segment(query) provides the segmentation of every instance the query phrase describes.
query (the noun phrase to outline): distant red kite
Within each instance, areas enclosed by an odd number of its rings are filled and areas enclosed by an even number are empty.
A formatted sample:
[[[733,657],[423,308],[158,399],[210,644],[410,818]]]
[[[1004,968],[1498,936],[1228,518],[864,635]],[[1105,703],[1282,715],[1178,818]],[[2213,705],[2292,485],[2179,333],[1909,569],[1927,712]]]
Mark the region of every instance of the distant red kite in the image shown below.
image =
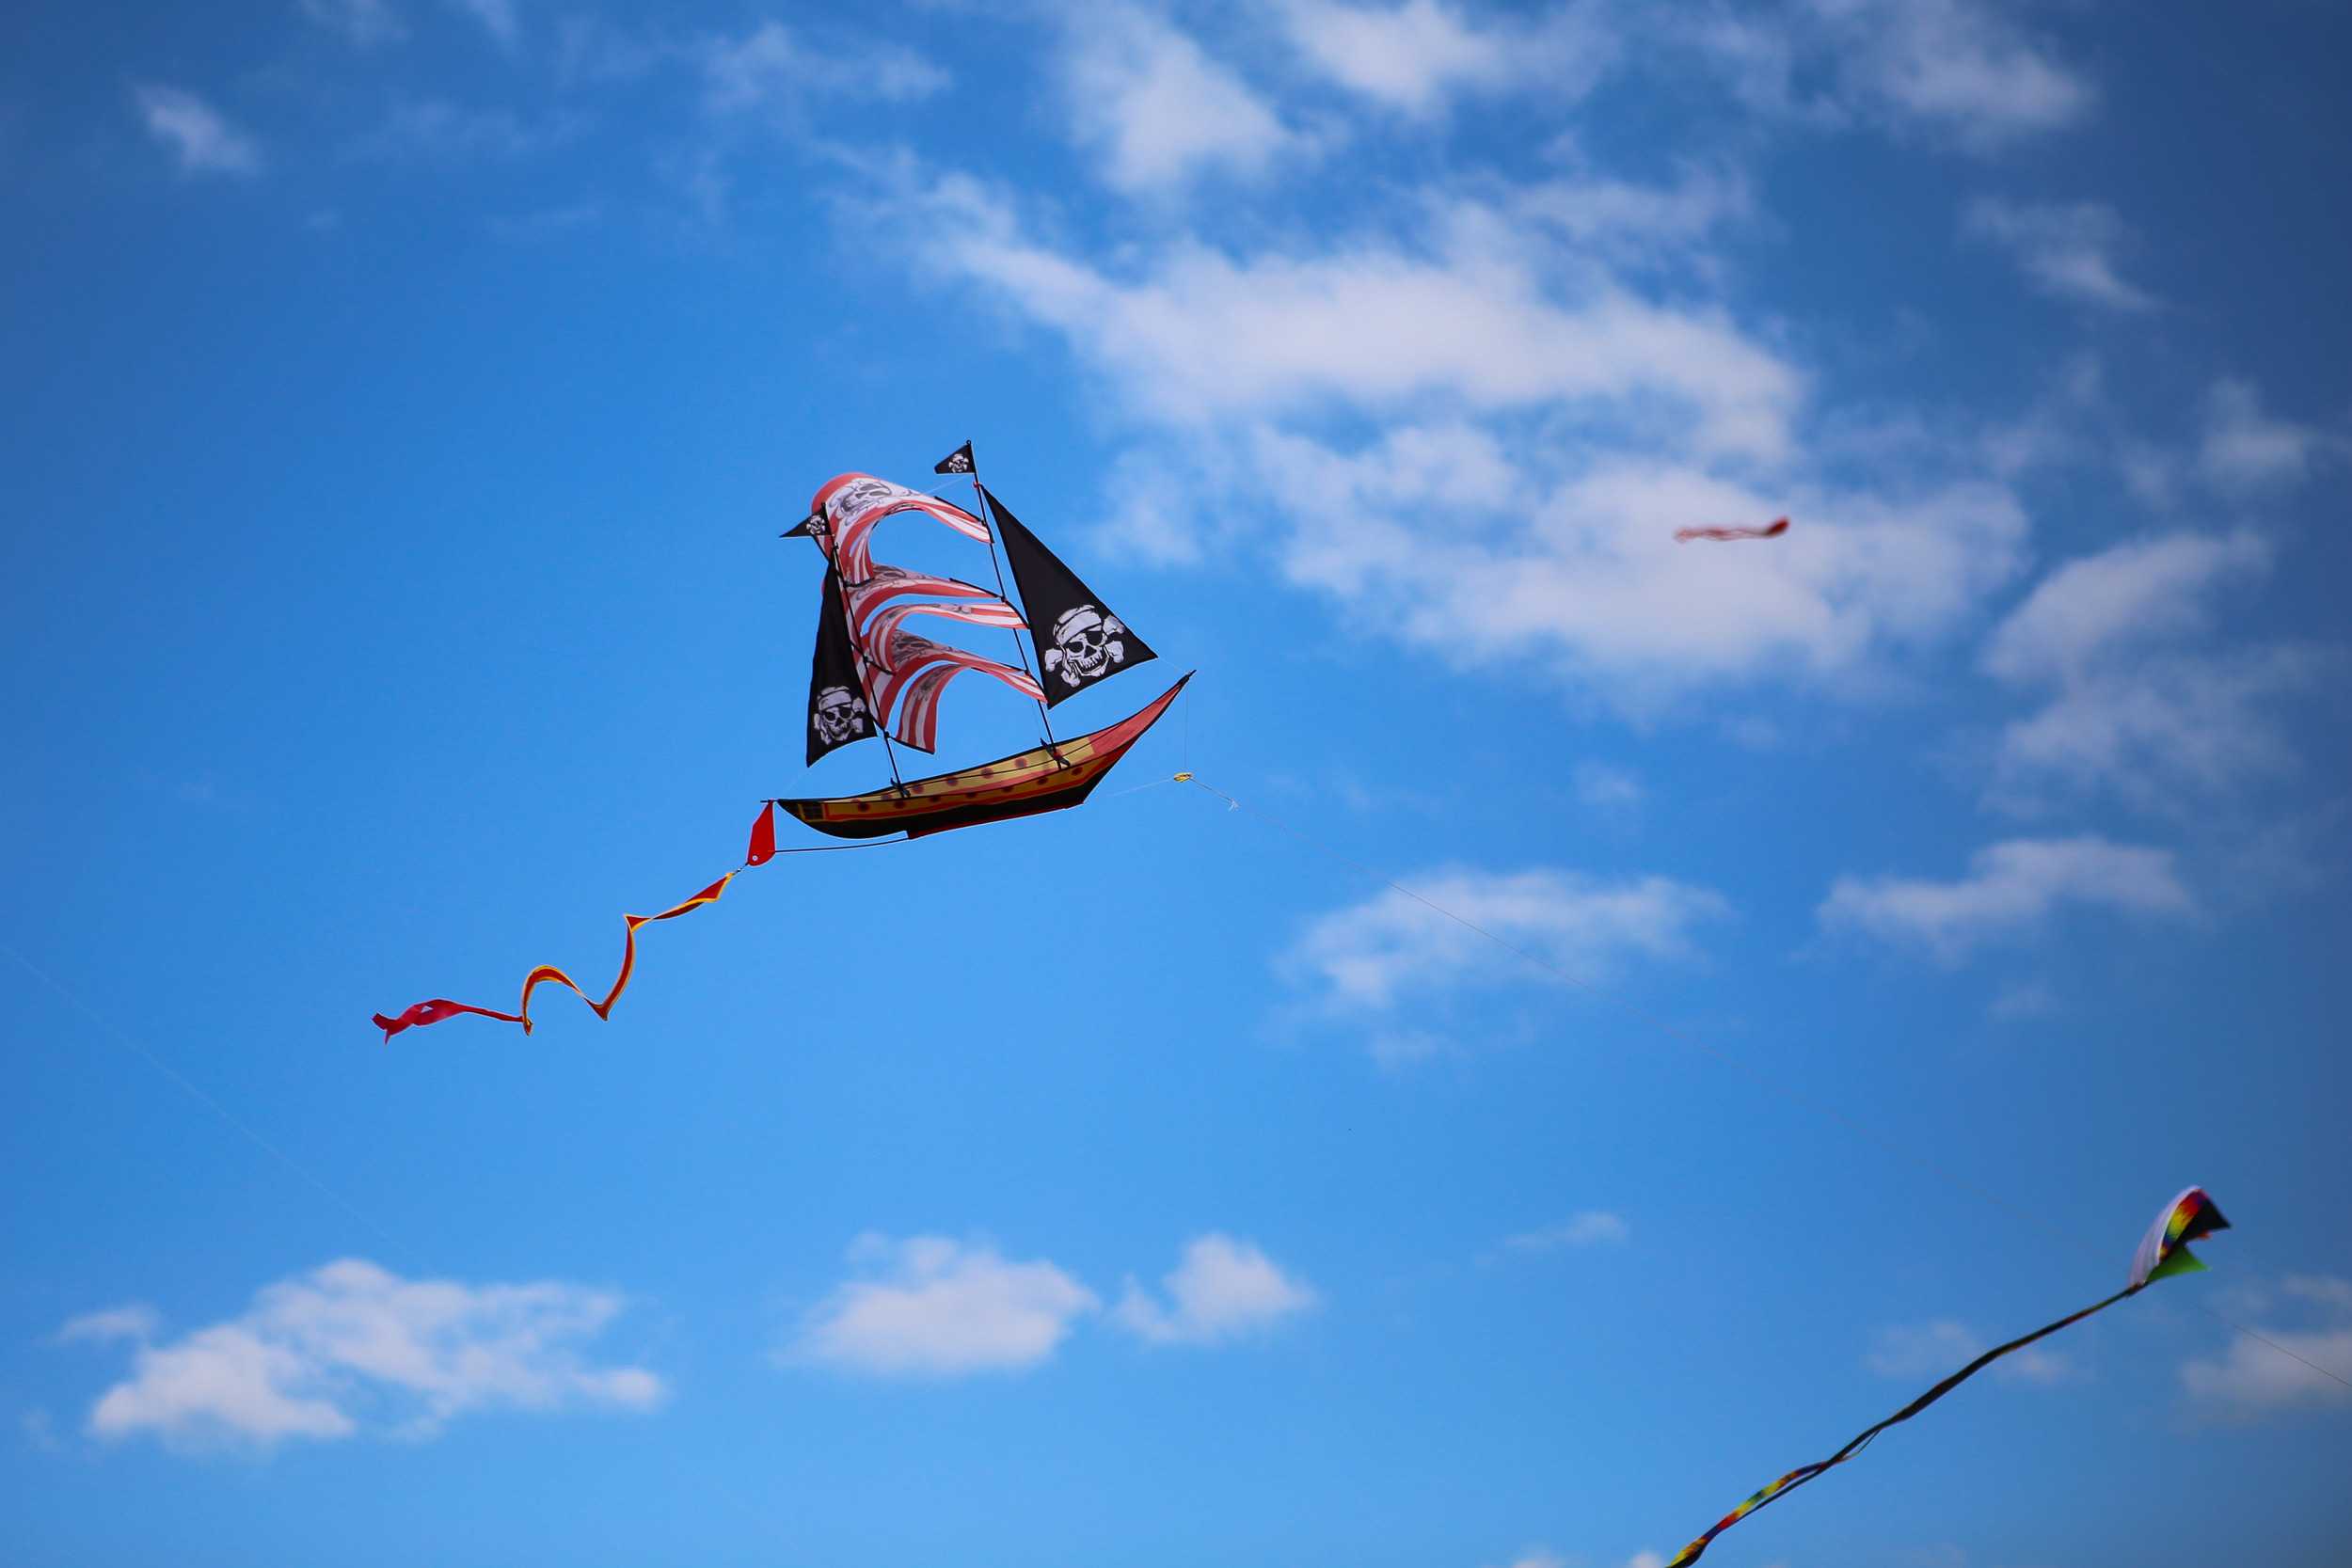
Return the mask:
[[[1789,519],[1783,515],[1765,528],[1688,528],[1677,531],[1674,536],[1678,544],[1697,540],[1728,541],[1772,538],[1784,534],[1789,528]]]

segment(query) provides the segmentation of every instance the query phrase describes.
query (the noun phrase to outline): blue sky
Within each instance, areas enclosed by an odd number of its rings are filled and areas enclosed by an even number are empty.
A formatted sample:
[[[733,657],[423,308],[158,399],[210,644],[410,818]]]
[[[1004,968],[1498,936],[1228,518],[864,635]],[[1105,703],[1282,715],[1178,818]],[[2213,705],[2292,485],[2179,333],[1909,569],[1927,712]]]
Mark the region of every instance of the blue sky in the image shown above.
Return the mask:
[[[1727,1568],[2333,1560],[2352,1395],[2233,1324],[2352,1377],[2352,1206],[2336,974],[2348,937],[2344,483],[2352,468],[2343,17],[2307,4],[2140,21],[2118,7],[1951,0],[1515,8],[1444,1],[606,9],[524,0],[285,0],[261,8],[37,7],[0,66],[0,336],[14,365],[1,424],[8,1099],[0,1306],[0,1510],[23,1562],[1355,1563],[1379,1568],[1641,1568],[1992,1342],[2111,1291],[2156,1206],[2198,1180],[2235,1221],[2211,1263],[2003,1366],[1710,1551]],[[502,1006],[533,962],[607,976],[624,911],[665,907],[730,865],[759,798],[872,787],[868,746],[800,766],[816,557],[774,537],[844,468],[913,482],[968,436],[988,480],[1162,655],[1057,714],[1105,724],[1196,666],[1194,689],[1087,810],[876,852],[780,860],[643,942],[638,981],[609,1024],[549,994],[535,1036],[465,1019],[379,1044],[366,1015],[436,994]],[[1016,698],[959,687],[942,756],[977,761],[1035,738]],[[1561,985],[1333,856],[1373,866],[1577,978]],[[972,546],[903,520],[886,557],[984,575]],[[1675,529],[1788,515],[1782,540],[1677,546]]]

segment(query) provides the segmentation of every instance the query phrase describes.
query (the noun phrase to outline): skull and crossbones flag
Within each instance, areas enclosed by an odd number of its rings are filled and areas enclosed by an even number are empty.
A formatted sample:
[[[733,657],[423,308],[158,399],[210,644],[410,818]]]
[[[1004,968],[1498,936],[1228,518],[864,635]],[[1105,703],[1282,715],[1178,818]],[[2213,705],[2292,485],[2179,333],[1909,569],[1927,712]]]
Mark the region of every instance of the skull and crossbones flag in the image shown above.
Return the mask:
[[[1049,706],[1121,670],[1153,658],[1153,651],[982,485],[981,491],[1016,583],[1040,660],[1040,679]]]
[[[935,464],[933,473],[944,475],[975,473],[976,463],[971,441],[967,440],[958,449]]]
[[[870,711],[845,615],[840,574],[829,567],[825,577],[809,688],[806,762],[810,765],[835,749],[875,736],[878,727]]]

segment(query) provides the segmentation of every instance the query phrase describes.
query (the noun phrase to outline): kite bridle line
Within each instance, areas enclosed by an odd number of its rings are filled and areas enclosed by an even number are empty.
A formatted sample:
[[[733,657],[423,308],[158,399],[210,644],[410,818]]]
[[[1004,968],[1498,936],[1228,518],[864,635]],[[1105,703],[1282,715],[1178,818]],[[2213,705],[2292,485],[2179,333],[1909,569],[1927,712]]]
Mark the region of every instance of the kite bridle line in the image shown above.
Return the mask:
[[[1230,795],[1187,772],[1177,774],[1171,782],[1187,782],[1224,802],[1230,810],[1248,813],[1320,853],[1411,899],[1611,1007],[1748,1076],[1756,1085],[1795,1106],[1830,1120],[1958,1190],[1987,1202],[2068,1245],[2102,1257],[2105,1249],[2026,1209],[1828,1103],[1805,1095],[1708,1040],[1567,972],[1553,962],[1504,938],[1276,816]],[[2215,1321],[2350,1390],[2352,1380],[2199,1301],[2197,1308]]]

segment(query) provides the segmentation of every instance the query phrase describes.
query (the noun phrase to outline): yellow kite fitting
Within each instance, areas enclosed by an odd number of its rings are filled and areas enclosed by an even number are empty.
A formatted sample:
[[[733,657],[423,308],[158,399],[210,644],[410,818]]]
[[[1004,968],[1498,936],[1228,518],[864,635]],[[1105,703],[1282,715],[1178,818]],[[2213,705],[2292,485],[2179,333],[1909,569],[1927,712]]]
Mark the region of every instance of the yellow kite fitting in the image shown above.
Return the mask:
[[[1189,771],[1181,771],[1173,775],[1172,782],[1190,782],[1193,778],[1193,774]]]

